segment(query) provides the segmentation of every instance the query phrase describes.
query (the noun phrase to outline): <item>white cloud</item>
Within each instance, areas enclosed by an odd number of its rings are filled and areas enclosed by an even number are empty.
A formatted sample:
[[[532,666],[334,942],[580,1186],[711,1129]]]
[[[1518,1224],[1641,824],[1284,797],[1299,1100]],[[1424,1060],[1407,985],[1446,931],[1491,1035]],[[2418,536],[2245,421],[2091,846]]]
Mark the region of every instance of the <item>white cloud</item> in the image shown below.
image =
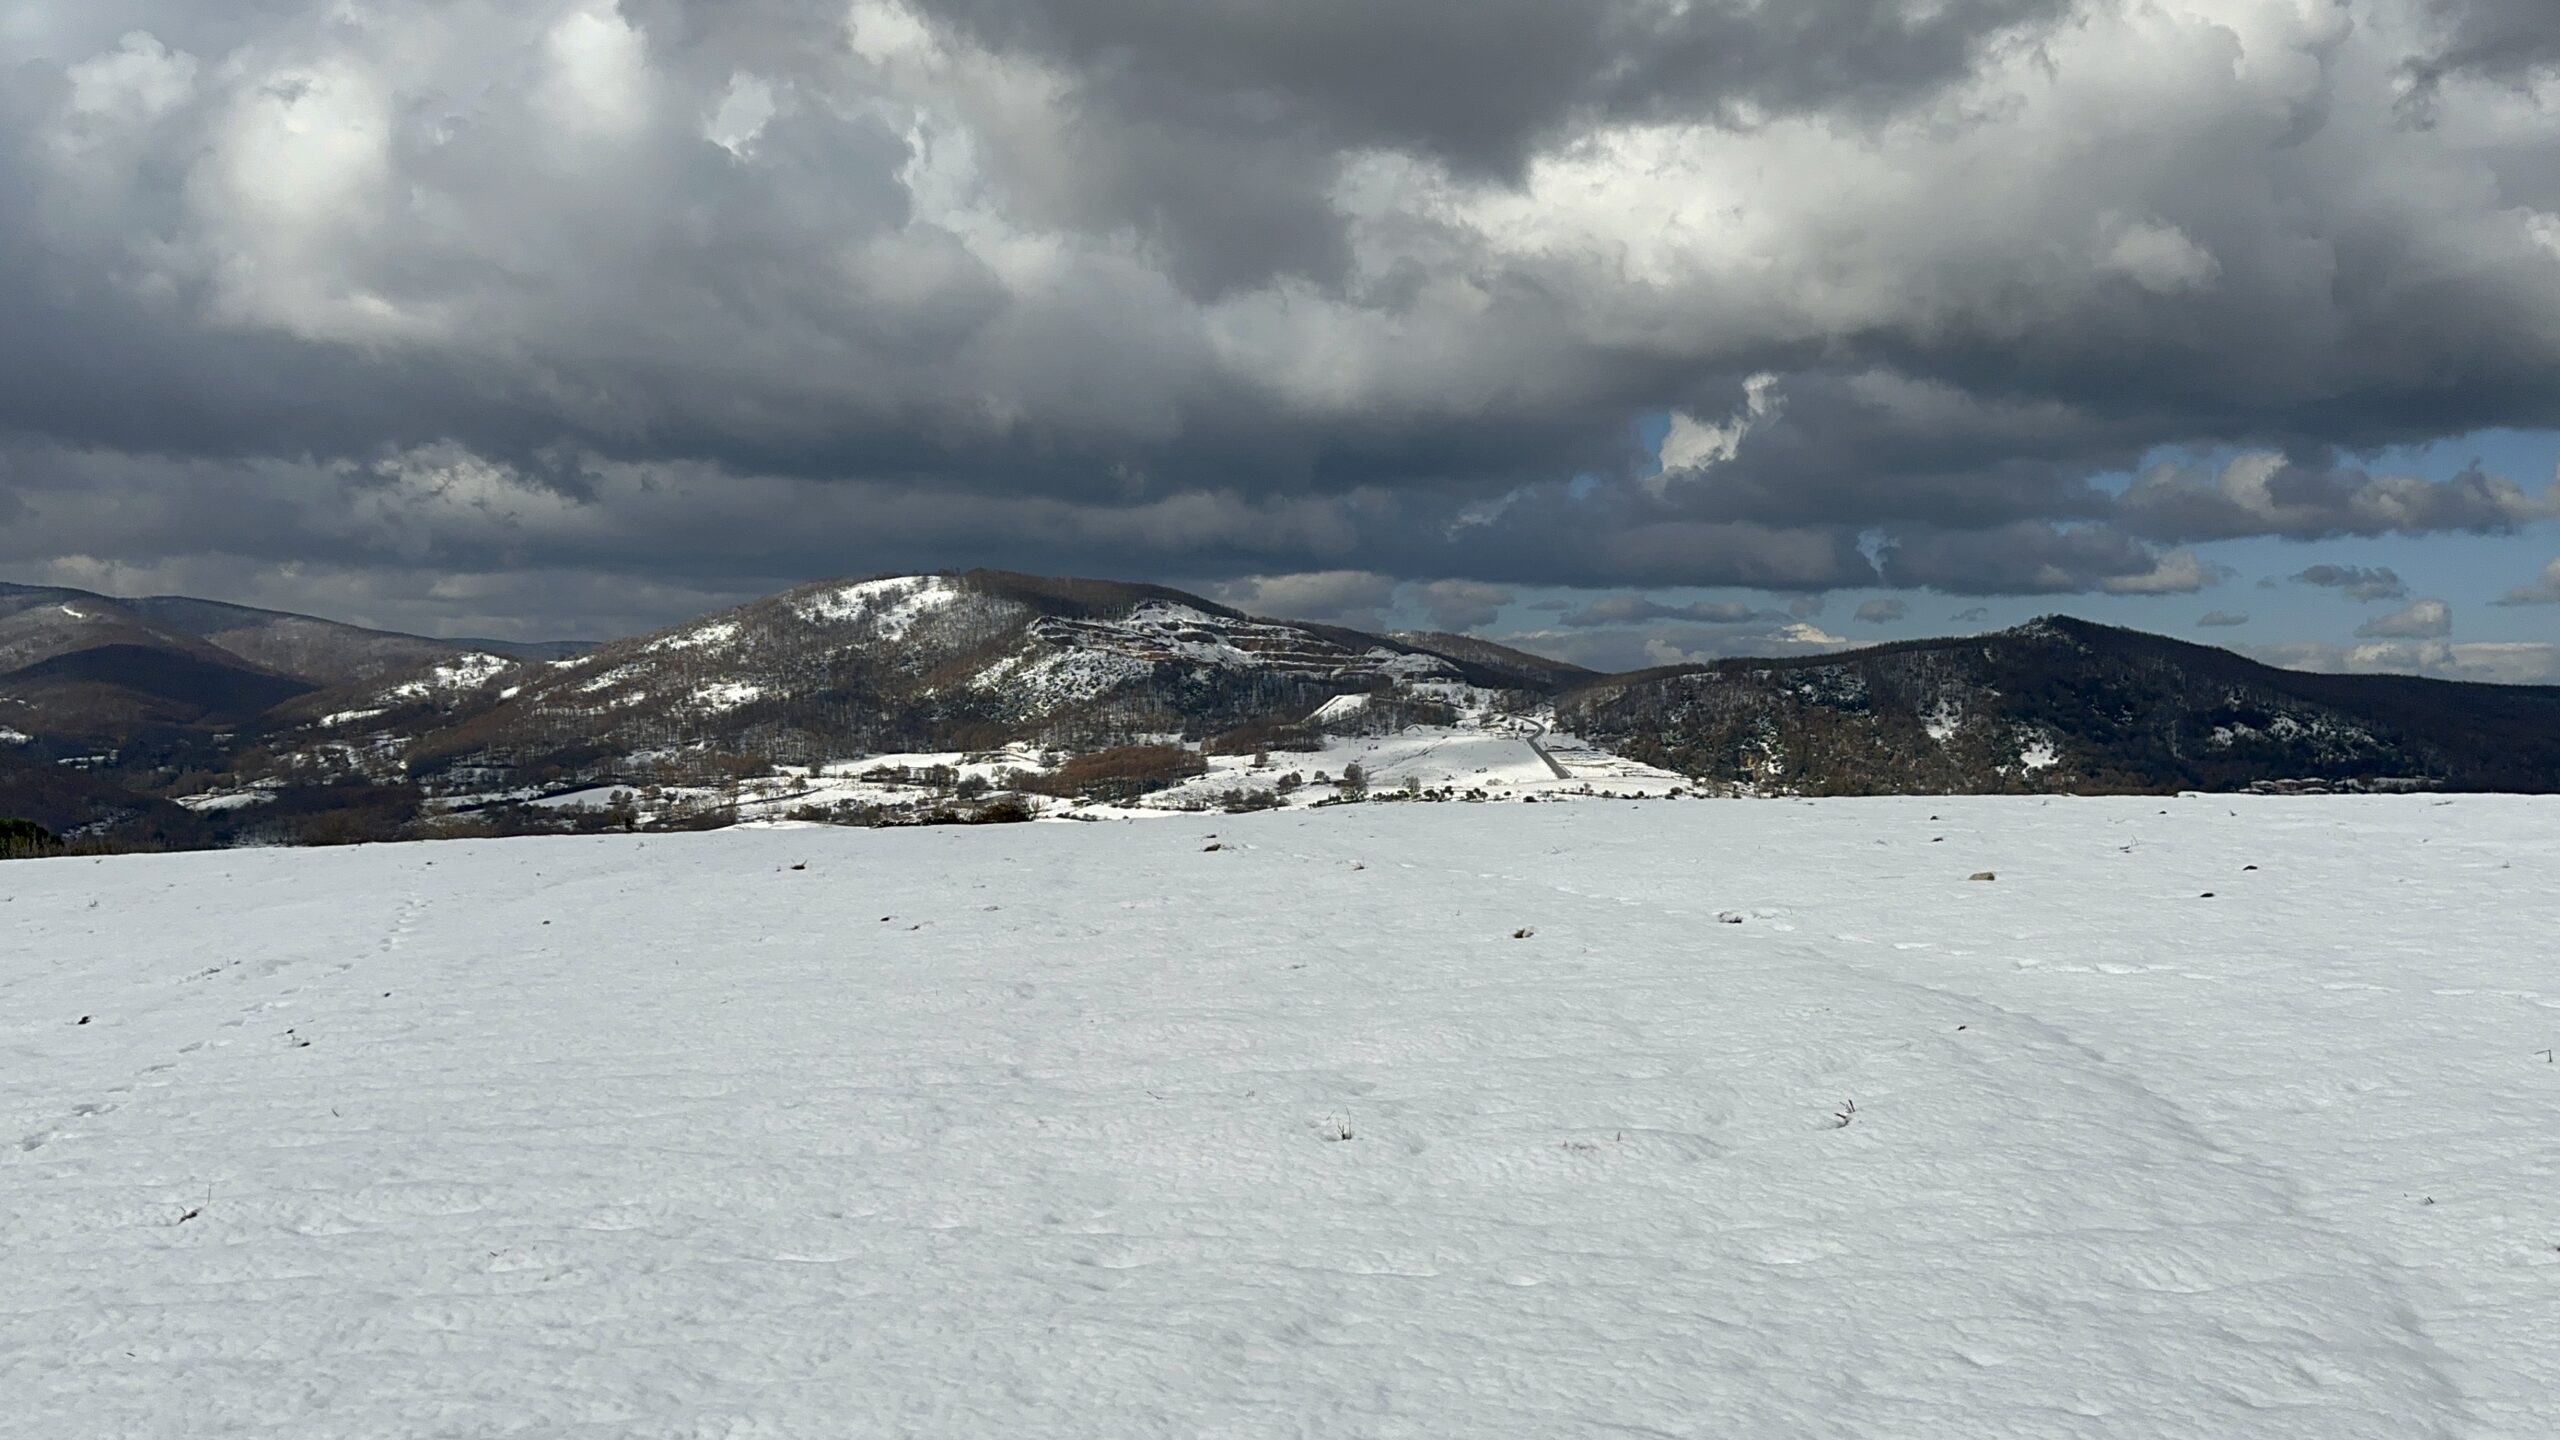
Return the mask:
[[[611,0],[595,0],[559,18],[544,38],[550,71],[540,92],[541,110],[552,123],[577,136],[608,139],[627,136],[646,125],[653,98],[653,76],[645,40]]]
[[[2533,582],[2509,590],[2496,604],[2507,607],[2534,606],[2560,604],[2560,559],[2556,559],[2545,566]]]
[[[71,86],[69,109],[73,115],[122,123],[145,123],[175,110],[194,95],[198,61],[186,52],[173,52],[152,34],[138,31],[125,34],[117,49],[68,67],[66,74]]]
[[[732,77],[728,88],[705,123],[704,136],[734,154],[744,156],[775,113],[776,103],[772,85],[760,77],[740,72]]]
[[[1751,376],[1745,383],[1745,399],[1741,411],[1720,423],[1704,422],[1683,411],[1674,411],[1658,453],[1659,472],[1644,482],[1657,496],[1685,474],[1707,469],[1736,455],[1743,441],[1760,423],[1783,412],[1784,400],[1778,389],[1779,376],[1765,372]]]
[[[1372,631],[1384,628],[1384,612],[1393,599],[1399,583],[1391,577],[1363,571],[1327,571],[1251,576],[1214,586],[1211,597],[1230,607],[1260,616],[1343,625]]]
[[[2189,594],[2225,582],[2234,573],[2227,567],[2205,562],[2191,550],[2180,550],[2163,554],[2152,570],[2141,574],[2111,577],[2101,582],[2101,588],[2110,594],[2141,595]]]
[[[1493,623],[1502,607],[1511,603],[1515,596],[1509,588],[1477,582],[1457,580],[1440,580],[1411,586],[1412,598],[1424,609],[1434,629],[1456,632],[1469,632]]]
[[[2359,627],[2355,633],[2360,638],[2385,639],[2433,639],[2450,635],[2452,627],[2452,608],[2441,599],[2420,599],[2402,610],[2369,621]]]
[[[2366,643],[2346,647],[2308,642],[2244,647],[2257,659],[2289,669],[2335,673],[2410,674],[2439,679],[2505,684],[2560,684],[2560,644],[2537,642],[2450,642],[2439,639]]]
[[[2156,221],[2129,221],[2111,216],[2101,243],[2103,267],[2128,278],[2147,290],[2164,295],[2209,288],[2222,272],[2215,257],[2177,227]]]

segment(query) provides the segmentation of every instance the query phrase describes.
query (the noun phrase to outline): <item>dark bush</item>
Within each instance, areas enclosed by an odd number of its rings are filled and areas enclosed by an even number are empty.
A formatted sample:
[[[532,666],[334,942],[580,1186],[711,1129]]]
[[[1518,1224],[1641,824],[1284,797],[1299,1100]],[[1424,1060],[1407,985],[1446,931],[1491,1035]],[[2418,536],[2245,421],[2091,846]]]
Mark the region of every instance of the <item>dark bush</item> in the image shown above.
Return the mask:
[[[1324,738],[1320,732],[1307,725],[1258,719],[1212,736],[1202,743],[1202,753],[1206,755],[1237,755],[1316,751],[1323,748]]]
[[[1135,746],[1110,749],[1073,757],[1047,775],[1023,777],[1020,789],[1057,797],[1126,802],[1207,772],[1207,761],[1202,755],[1178,746]]]
[[[50,830],[29,820],[0,817],[0,859],[33,858],[61,853],[64,847],[58,837]]]

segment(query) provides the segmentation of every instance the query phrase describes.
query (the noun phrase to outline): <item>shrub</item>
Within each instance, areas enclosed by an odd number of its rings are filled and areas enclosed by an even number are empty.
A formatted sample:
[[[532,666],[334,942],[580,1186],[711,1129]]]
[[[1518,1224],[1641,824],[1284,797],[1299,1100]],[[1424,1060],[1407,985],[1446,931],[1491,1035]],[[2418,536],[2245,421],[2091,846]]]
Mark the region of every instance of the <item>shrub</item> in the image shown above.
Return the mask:
[[[1127,801],[1207,772],[1206,758],[1180,746],[1130,746],[1073,756],[1048,774],[1023,778],[1020,788],[1030,792],[1066,798]]]
[[[1322,733],[1307,725],[1271,720],[1255,720],[1209,737],[1202,745],[1202,753],[1209,755],[1255,755],[1258,768],[1267,763],[1270,752],[1309,751],[1322,749]]]
[[[62,853],[64,846],[58,837],[45,827],[28,820],[0,817],[0,859],[33,858]]]

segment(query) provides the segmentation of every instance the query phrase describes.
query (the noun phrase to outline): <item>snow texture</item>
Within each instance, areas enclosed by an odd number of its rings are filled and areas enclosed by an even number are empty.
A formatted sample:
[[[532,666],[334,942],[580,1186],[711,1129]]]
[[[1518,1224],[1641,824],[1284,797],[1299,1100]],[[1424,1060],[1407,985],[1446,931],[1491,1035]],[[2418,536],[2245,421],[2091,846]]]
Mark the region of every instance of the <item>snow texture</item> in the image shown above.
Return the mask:
[[[200,813],[225,811],[272,803],[277,797],[272,789],[249,789],[243,790],[212,792],[178,798],[173,802],[184,808]]]
[[[504,657],[482,652],[469,652],[432,668],[425,677],[396,686],[385,692],[386,698],[397,700],[411,700],[424,698],[438,690],[467,690],[476,688],[516,667],[516,663]]]
[[[802,597],[791,604],[804,621],[841,625],[869,618],[881,638],[893,641],[902,638],[920,616],[948,606],[961,598],[961,589],[945,578],[930,576],[911,576],[861,582]]]
[[[1309,722],[1318,725],[1347,719],[1367,712],[1372,698],[1364,692],[1331,697],[1309,716]]]
[[[741,634],[741,627],[736,621],[718,621],[698,625],[667,636],[642,647],[650,651],[684,650],[708,648],[730,644]]]
[[[1140,823],[863,832],[828,828],[7,862],[0,886],[0,1431],[66,1437],[1190,1435],[1888,1437],[2353,1440],[2547,1436],[2559,1407],[2560,984],[2549,970],[2560,803],[2490,797],[2348,799],[1701,801],[1521,807],[1371,806]]]
[[[1035,658],[1005,657],[971,680],[971,688],[1018,697],[1022,713],[1040,714],[1101,696],[1124,684],[1145,680],[1153,673],[1153,666],[1143,660],[1107,651],[1077,648],[1056,651]]]
[[[744,682],[726,681],[709,683],[696,688],[690,697],[694,704],[707,711],[716,712],[731,710],[752,702],[762,695],[762,687]]]

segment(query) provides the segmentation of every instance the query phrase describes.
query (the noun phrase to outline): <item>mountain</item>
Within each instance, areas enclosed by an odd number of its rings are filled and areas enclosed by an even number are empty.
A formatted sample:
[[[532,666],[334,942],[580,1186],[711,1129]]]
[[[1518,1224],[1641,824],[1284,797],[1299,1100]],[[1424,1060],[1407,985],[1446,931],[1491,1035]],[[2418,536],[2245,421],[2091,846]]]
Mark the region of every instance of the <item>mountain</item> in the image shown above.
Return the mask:
[[[2275,669],[2217,649],[2065,617],[2048,617],[2008,631],[1964,639],[1917,641],[1794,661],[1740,660],[1614,677],[1575,688],[1557,702],[1559,724],[1631,758],[1718,781],[1801,794],[2226,791],[2294,781],[2359,788],[2560,791],[2560,688],[2469,684],[2402,676],[2312,674]]]
[[[286,674],[145,615],[119,602],[77,590],[0,586],[0,721],[24,732],[109,742],[142,729],[236,725],[316,686],[314,682]]]
[[[159,596],[122,601],[128,608],[170,629],[195,636],[271,669],[322,685],[358,683],[468,652],[489,653],[515,659],[560,659],[586,652],[594,642],[574,641],[513,642],[474,638],[440,639],[354,626],[309,616],[178,596]]]
[[[1395,632],[1394,640],[1505,679],[1520,689],[1551,691],[1602,678],[1599,673],[1584,667],[1523,651],[1478,637],[1440,632]]]
[[[119,599],[73,588],[0,584],[0,720],[21,731],[108,744],[140,731],[233,728],[314,690],[383,680],[474,653],[547,657],[574,652],[574,645],[439,640],[348,625],[319,618],[176,596]]]
[[[980,749],[1018,740],[1067,749],[1094,749],[1172,736],[1201,741],[1244,727],[1296,724],[1345,694],[1374,697],[1367,723],[1387,724],[1406,714],[1443,719],[1460,700],[1535,687],[1537,660],[1490,645],[1471,653],[1331,627],[1264,620],[1164,587],[980,571],[816,583],[566,661],[460,669],[386,688],[342,688],[299,700],[285,713],[311,731],[366,736],[398,748],[412,772],[615,773],[631,755],[707,749],[803,764],[867,751]]]
[[[1305,805],[1357,798],[1326,775],[1375,760],[1405,797],[1530,798],[1521,776],[1576,794],[2090,793],[2305,788],[2560,791],[2560,689],[2283,672],[2224,651],[2058,616],[1992,635],[1605,676],[1469,636],[1386,634],[1263,619],[1167,587],[978,570],[824,581],[581,654],[439,641],[176,597],[129,601],[42,587],[0,587],[0,809],[76,839],[182,846],[448,833],[440,817],[471,811],[487,833],[579,823],[545,806],[637,788],[658,798],[622,807],[629,823],[721,823],[746,813],[745,782],[766,814],[813,808],[879,822],[920,815],[964,816],[1005,786],[1079,800],[1107,791],[1152,804]]]

